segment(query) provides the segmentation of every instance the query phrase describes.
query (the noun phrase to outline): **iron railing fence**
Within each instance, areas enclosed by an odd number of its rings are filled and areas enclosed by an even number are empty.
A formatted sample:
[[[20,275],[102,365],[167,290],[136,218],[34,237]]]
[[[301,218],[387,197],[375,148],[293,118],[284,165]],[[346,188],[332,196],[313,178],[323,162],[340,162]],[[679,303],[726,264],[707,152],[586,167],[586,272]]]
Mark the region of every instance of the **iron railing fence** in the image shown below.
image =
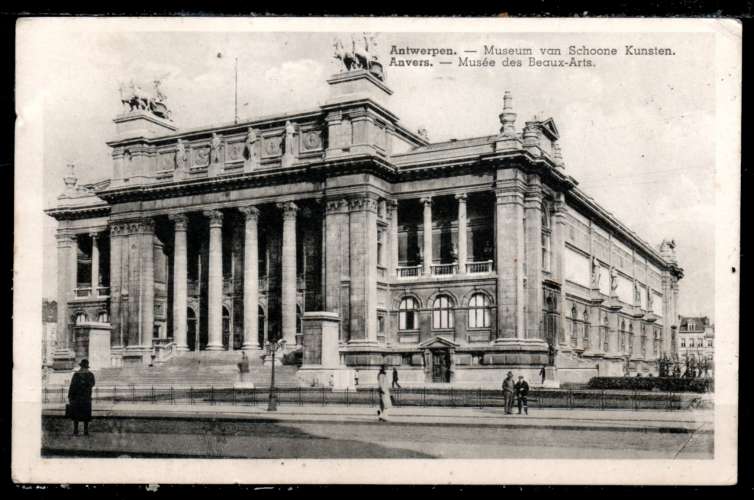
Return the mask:
[[[680,410],[698,407],[702,403],[699,395],[686,393],[564,389],[560,390],[531,390],[527,399],[529,408],[590,409],[608,410],[612,409],[635,410]],[[236,405],[247,406],[266,405],[270,397],[270,388],[233,388],[208,386],[192,387],[118,385],[107,387],[94,387],[92,397],[95,402],[126,403],[156,403],[180,405],[208,404],[213,405]],[[486,389],[418,387],[395,389],[390,392],[394,406],[502,408],[505,404],[501,390]],[[355,390],[334,391],[330,388],[314,387],[276,387],[274,391],[278,404],[295,406],[314,405],[379,406],[378,388],[362,388]],[[43,389],[43,404],[67,403],[68,388],[63,386],[50,386]]]

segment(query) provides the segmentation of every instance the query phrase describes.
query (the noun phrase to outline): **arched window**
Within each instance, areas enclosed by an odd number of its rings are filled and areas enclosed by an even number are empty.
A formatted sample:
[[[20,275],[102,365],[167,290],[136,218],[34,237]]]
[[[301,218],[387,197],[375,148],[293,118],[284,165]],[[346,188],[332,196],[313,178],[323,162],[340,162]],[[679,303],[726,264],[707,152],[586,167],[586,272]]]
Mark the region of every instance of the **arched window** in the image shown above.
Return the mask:
[[[98,318],[97,321],[101,323],[105,323],[109,322],[109,315],[106,311],[102,311],[98,314]]]
[[[435,299],[432,306],[432,329],[452,329],[454,326],[453,318],[452,301],[447,295],[438,295]]]
[[[468,320],[468,328],[489,328],[490,324],[490,311],[489,313],[490,299],[484,294],[479,293],[472,295],[469,301]]]
[[[416,315],[417,315],[418,303],[413,297],[406,297],[401,300],[399,307],[399,330],[414,330],[418,328],[418,323]]]
[[[87,317],[85,313],[81,312],[80,312],[76,314],[75,319],[75,324],[78,325],[82,324],[87,321]]]

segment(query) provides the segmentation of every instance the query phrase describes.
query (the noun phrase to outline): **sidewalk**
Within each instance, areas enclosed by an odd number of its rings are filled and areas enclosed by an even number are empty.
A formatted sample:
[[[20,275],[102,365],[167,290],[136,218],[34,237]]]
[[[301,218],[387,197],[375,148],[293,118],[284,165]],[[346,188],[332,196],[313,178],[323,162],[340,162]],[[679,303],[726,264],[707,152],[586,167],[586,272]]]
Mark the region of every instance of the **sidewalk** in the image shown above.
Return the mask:
[[[531,409],[528,416],[514,414],[505,416],[500,408],[394,407],[390,414],[390,421],[379,425],[399,425],[533,428],[568,430],[582,430],[660,432],[679,433],[712,432],[714,415],[712,410],[687,410],[667,411],[645,410]],[[214,405],[206,404],[182,405],[139,403],[99,403],[94,404],[93,414],[95,418],[127,419],[238,420],[250,422],[300,422],[349,424],[360,425],[377,423],[376,408],[367,406],[280,405],[275,412],[268,412],[266,403],[253,406]],[[62,417],[64,413],[64,404],[46,404],[42,415],[50,417]]]

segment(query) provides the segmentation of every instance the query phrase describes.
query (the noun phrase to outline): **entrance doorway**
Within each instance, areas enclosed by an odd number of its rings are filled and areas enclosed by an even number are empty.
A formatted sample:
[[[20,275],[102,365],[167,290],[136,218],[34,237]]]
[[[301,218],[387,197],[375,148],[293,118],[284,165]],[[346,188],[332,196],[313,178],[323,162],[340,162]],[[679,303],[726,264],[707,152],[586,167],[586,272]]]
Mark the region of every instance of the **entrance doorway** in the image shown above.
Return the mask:
[[[449,350],[432,350],[432,382],[439,383],[446,383],[450,382],[450,355]]]

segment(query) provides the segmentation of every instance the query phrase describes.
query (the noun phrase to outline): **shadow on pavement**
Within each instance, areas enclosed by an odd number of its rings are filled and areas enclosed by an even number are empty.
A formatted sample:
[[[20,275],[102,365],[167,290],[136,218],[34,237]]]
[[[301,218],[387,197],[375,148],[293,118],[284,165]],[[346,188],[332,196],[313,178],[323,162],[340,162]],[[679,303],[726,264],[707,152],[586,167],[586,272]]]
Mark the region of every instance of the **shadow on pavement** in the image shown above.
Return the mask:
[[[222,420],[172,419],[168,421],[154,418],[94,418],[89,426],[90,436],[71,437],[72,425],[70,420],[56,416],[44,416],[43,420],[42,457],[181,458],[427,458],[435,456],[412,450],[383,446],[375,443],[353,439],[334,439],[308,433],[293,425],[286,425],[274,420],[265,421],[257,418],[252,422]]]

